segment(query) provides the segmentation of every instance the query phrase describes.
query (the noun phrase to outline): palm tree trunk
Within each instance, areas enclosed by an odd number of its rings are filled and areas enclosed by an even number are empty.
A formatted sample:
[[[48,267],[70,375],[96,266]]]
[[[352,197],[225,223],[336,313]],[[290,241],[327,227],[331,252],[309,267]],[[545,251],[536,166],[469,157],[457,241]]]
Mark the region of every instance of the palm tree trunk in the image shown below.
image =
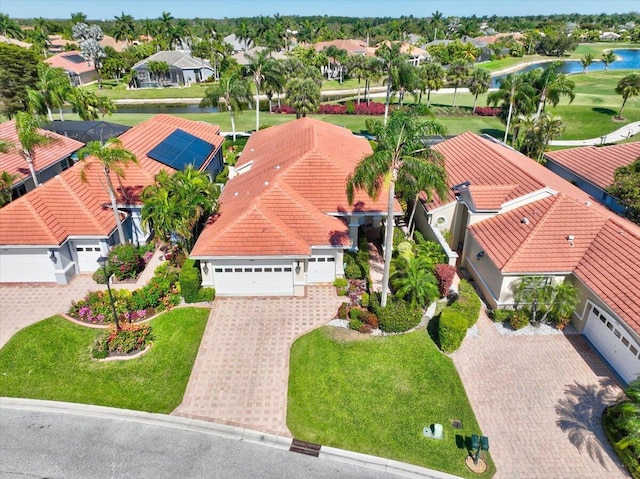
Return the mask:
[[[116,222],[118,232],[119,240],[121,244],[126,244],[126,239],[122,224],[117,206],[117,201],[114,188],[109,175],[109,169],[104,168],[104,172],[107,184],[109,194],[111,202],[112,208]]]
[[[393,208],[395,193],[395,182],[393,179],[389,185],[388,202],[385,238],[384,263],[383,277],[382,282],[381,304],[382,308],[386,306],[389,287],[390,265],[392,257],[393,242],[394,224]]]
[[[53,117],[51,107],[50,109],[49,105],[46,105],[47,110],[48,118],[50,122],[53,122]]]
[[[624,97],[623,100],[623,102],[620,109],[618,114],[618,118],[622,118],[622,112],[627,100],[627,97]]]
[[[232,108],[228,105],[228,111],[230,115],[232,130],[233,137],[233,141],[236,141],[236,133],[235,120],[235,116]]]
[[[360,84],[361,80],[359,76],[358,79],[358,83],[357,100],[357,104],[359,107],[360,103]]]
[[[543,93],[540,98],[539,105],[538,103],[538,108],[536,114],[536,118],[540,116],[543,110],[546,99],[546,95]]]
[[[413,234],[414,228],[412,228],[412,224],[415,214],[420,195],[420,192],[418,192],[415,197],[415,198],[411,213],[408,223],[408,227],[410,228],[410,239],[413,239]]]
[[[259,114],[260,108],[259,101],[259,86],[256,82],[256,106],[255,104],[256,112],[256,132],[259,131]]]
[[[59,107],[59,112],[60,120],[63,121],[64,121],[64,116],[62,106]]]
[[[455,107],[455,104],[457,92],[457,84],[454,88],[454,94],[453,99],[452,108]]]
[[[389,107],[390,102],[391,90],[391,72],[390,67],[389,65],[389,70],[387,86],[386,97],[385,106],[384,121],[384,125],[388,124],[387,123]]]
[[[507,120],[505,133],[503,141],[506,145],[509,132],[510,123],[513,109],[513,104],[514,103],[510,102]]]
[[[474,100],[473,108],[472,112],[475,113],[477,104],[478,94],[476,94]]]
[[[37,187],[39,184],[33,162],[30,152],[26,151],[23,150],[24,157],[27,163],[34,183],[34,187]]]
[[[429,87],[428,92],[427,103],[427,107],[430,108],[430,98],[431,90]]]

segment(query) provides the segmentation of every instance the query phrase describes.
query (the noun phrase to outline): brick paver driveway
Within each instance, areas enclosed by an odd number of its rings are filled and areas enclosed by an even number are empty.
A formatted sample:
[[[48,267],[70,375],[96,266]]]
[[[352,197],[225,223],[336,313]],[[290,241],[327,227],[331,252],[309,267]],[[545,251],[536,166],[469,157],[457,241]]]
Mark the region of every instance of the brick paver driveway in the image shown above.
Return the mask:
[[[478,323],[480,336],[466,339],[461,349],[454,353],[454,360],[484,434],[489,436],[491,453],[497,468],[496,479],[565,478],[595,479],[628,477],[608,444],[600,423],[601,414],[604,408],[621,391],[609,368],[604,365],[581,335],[501,336],[484,313]]]
[[[290,436],[286,423],[289,356],[290,346],[297,337],[324,324],[334,317],[340,302],[333,287],[327,286],[307,287],[306,297],[250,298],[218,298],[214,303],[182,404],[175,410],[173,414],[229,424],[278,435]]]

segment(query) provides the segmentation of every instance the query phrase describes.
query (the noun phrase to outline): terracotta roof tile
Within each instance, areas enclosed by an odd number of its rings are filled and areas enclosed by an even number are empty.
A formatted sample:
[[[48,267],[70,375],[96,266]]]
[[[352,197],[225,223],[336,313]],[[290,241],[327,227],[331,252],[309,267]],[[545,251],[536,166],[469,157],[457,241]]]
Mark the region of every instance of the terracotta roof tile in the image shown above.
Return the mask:
[[[38,130],[42,135],[50,137],[54,140],[46,145],[39,146],[34,149],[34,167],[37,173],[45,169],[67,157],[84,146],[84,144],[80,142],[52,132],[44,130]],[[7,153],[0,153],[0,171],[6,171],[12,174],[19,175],[19,179],[15,181],[20,181],[30,176],[28,165],[18,149],[13,148]],[[18,148],[20,144],[15,125],[15,120],[11,120],[0,124],[0,139],[7,140]]]
[[[44,62],[53,67],[62,68],[65,70],[80,74],[88,72],[94,72],[95,70],[94,65],[86,61],[77,62],[76,60],[80,55],[81,51],[70,51],[68,52],[62,52],[45,59]]]
[[[599,147],[591,146],[549,152],[545,154],[547,158],[571,171],[600,188],[605,189],[613,182],[615,169],[628,165],[640,157],[640,141],[624,144]]]

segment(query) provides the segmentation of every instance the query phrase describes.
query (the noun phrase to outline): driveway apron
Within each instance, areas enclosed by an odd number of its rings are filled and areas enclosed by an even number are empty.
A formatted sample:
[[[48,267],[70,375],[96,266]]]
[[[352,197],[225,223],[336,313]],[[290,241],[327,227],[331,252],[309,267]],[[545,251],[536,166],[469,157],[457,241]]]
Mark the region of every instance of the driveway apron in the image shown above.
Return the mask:
[[[219,298],[215,300],[182,403],[172,414],[239,426],[276,435],[291,436],[286,425],[287,397],[290,347],[296,338],[326,323],[334,317],[340,302],[332,286],[306,287],[306,297],[232,298]]]
[[[502,336],[483,311],[478,324],[479,336],[467,338],[453,358],[483,433],[489,437],[490,450],[498,471],[494,479],[567,478],[595,479],[628,477],[608,443],[601,425],[601,415],[606,405],[612,402],[621,391],[620,386],[612,372],[601,360],[582,335],[570,334],[526,336]]]

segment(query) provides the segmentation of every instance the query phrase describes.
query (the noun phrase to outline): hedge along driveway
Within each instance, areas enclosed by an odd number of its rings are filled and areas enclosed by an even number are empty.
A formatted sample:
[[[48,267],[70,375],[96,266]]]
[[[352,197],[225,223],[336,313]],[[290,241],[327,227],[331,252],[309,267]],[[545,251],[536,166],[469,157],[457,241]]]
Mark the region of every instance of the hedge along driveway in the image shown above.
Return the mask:
[[[135,360],[100,362],[91,359],[90,352],[94,339],[105,331],[79,326],[58,316],[48,318],[17,333],[0,351],[0,396],[17,397],[73,402],[161,413],[169,413],[179,405],[182,399],[208,318],[209,309],[179,308],[163,314],[150,322],[154,341],[151,350]]]

